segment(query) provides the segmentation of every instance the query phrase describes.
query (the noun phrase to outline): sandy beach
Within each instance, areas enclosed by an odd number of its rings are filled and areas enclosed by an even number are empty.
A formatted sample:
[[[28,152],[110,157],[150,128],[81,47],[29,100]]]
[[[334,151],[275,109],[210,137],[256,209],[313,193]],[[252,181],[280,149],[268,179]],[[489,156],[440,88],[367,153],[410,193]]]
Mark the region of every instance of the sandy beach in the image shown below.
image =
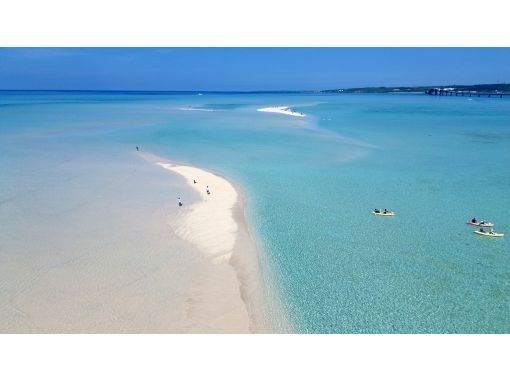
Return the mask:
[[[175,164],[145,152],[142,157],[164,169],[176,173],[184,178],[188,186],[196,192],[199,198],[192,203],[181,197],[182,203],[178,217],[168,223],[178,237],[197,248],[204,260],[193,278],[186,305],[187,317],[186,332],[225,332],[242,333],[267,331],[268,327],[262,318],[263,304],[256,248],[248,230],[244,216],[243,201],[236,188],[226,179],[220,176],[196,167]]]
[[[290,107],[286,106],[280,106],[276,107],[271,107],[261,108],[256,111],[262,112],[283,114],[285,115],[299,117],[306,117],[306,114],[299,112],[293,111]]]

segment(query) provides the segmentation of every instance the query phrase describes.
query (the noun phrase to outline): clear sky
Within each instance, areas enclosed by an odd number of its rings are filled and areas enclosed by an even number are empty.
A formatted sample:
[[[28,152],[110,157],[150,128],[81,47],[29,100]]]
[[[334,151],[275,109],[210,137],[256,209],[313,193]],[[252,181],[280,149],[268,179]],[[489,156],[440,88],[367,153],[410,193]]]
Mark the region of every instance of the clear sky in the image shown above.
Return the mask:
[[[370,86],[472,84],[510,82],[510,48],[127,48],[0,48],[0,89],[111,90],[207,90],[230,91],[269,90],[307,90]]]

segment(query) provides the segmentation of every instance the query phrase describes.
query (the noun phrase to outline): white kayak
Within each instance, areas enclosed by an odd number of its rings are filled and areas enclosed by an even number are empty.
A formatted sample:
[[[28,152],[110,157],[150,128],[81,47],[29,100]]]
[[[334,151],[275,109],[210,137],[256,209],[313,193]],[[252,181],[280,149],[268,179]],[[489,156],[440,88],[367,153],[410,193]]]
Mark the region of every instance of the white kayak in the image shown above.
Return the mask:
[[[395,213],[390,211],[382,211],[378,212],[372,211],[373,214],[377,216],[395,216]]]
[[[474,233],[482,236],[491,237],[502,237],[505,235],[502,233],[490,232],[474,231]]]

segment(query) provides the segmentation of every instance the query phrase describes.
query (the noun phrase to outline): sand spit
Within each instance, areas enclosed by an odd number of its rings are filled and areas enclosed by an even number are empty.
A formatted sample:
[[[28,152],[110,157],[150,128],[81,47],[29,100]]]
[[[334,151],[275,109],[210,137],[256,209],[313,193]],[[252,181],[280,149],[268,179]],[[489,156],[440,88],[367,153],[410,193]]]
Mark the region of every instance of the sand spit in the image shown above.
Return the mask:
[[[292,110],[290,107],[286,106],[280,106],[276,107],[271,107],[261,108],[256,111],[262,112],[283,114],[285,115],[299,117],[306,117],[306,114]]]
[[[189,186],[198,193],[200,200],[188,203],[186,199],[182,199],[183,204],[177,217],[169,220],[169,224],[175,234],[186,242],[191,244],[200,251],[204,260],[193,275],[192,285],[186,303],[187,324],[185,332],[210,333],[232,333],[269,332],[270,330],[264,315],[260,276],[256,249],[247,228],[244,218],[243,200],[237,189],[227,180],[220,176],[196,167],[172,163],[144,152],[143,157],[165,169],[181,175]]]

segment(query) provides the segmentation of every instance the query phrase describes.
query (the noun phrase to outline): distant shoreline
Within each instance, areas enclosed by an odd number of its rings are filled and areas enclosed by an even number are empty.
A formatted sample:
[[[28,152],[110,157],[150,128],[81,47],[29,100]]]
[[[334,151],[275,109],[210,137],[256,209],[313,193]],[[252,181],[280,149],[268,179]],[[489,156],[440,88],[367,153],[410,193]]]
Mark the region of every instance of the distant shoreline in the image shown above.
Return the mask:
[[[348,94],[365,93],[383,94],[388,93],[425,93],[433,88],[439,88],[450,89],[453,91],[493,93],[494,94],[505,93],[510,92],[510,84],[487,84],[465,85],[457,85],[451,84],[449,85],[412,86],[391,86],[369,87],[347,88],[342,88],[323,90],[320,92],[328,94],[344,93]]]

